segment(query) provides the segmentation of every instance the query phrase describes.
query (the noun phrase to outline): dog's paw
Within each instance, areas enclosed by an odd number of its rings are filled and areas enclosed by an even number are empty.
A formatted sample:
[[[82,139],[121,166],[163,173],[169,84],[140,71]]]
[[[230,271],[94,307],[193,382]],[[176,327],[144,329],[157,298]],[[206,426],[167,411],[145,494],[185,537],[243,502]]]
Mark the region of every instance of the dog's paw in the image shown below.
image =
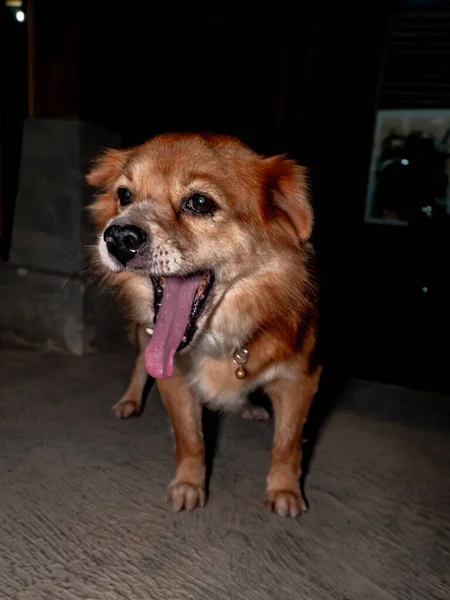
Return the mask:
[[[122,399],[111,408],[117,417],[124,419],[139,415],[141,411],[141,403],[137,401],[130,399]]]
[[[264,408],[260,406],[252,405],[246,405],[241,413],[241,417],[248,420],[264,421],[270,418],[269,412]]]
[[[295,518],[298,516],[307,512],[307,507],[300,493],[296,492],[282,491],[267,491],[265,503],[270,507],[272,511],[277,513],[280,517],[290,517]]]
[[[186,483],[175,483],[170,486],[168,490],[168,501],[172,506],[175,511],[185,510],[190,511],[198,507],[203,507],[205,504],[205,491],[203,488]]]

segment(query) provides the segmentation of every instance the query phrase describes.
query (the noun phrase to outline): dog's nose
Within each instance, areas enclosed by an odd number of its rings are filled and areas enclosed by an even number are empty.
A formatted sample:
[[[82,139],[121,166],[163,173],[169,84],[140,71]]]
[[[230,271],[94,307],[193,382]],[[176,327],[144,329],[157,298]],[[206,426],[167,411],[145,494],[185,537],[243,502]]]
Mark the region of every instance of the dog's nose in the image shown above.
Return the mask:
[[[113,255],[120,262],[125,265],[134,257],[139,249],[146,242],[146,235],[143,230],[133,225],[110,225],[105,231],[103,236],[109,253]]]

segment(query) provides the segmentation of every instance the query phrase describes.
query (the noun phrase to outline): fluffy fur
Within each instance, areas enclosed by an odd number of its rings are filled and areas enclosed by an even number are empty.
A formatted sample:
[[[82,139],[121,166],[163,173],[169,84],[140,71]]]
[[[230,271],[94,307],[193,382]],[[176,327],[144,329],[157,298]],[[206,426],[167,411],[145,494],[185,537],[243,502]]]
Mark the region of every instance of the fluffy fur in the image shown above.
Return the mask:
[[[186,349],[176,354],[174,377],[157,381],[163,399],[171,415],[176,441],[177,469],[169,490],[169,498],[175,509],[191,509],[205,503],[204,450],[201,425],[201,402],[218,409],[243,409],[249,392],[262,387],[272,399],[275,418],[274,442],[266,494],[266,502],[282,516],[296,516],[306,509],[299,487],[302,431],[322,370],[315,360],[318,319],[315,282],[312,274],[313,254],[309,241],[313,226],[313,213],[308,196],[306,170],[284,156],[262,157],[235,139],[218,135],[166,134],[133,149],[107,151],[98,158],[87,178],[89,184],[101,191],[90,208],[98,230],[97,266],[127,305],[139,351],[129,388],[114,409],[119,416],[127,417],[140,412],[146,374],[143,356],[149,337],[145,329],[153,326],[153,290],[149,276],[185,275],[206,270],[215,272],[215,283],[199,321],[197,334]],[[109,255],[103,237],[104,229],[112,223],[133,224],[145,230],[150,241],[131,264],[123,267]],[[211,215],[195,215],[183,209],[186,199],[194,193],[205,193],[217,203],[217,210]],[[240,381],[235,375],[236,365],[232,359],[233,351],[244,346],[248,349],[247,377]],[[121,208],[116,194],[119,187],[129,188],[134,196],[131,205]]]

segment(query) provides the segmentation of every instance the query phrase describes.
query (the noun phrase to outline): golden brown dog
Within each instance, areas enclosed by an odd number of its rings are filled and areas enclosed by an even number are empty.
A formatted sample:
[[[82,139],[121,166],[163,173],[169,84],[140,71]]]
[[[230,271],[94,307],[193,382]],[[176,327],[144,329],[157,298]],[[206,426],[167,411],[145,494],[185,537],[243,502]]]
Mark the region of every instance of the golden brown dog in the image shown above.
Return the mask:
[[[139,351],[128,390],[114,409],[123,418],[139,412],[147,373],[157,379],[158,388],[172,420],[176,444],[176,471],[168,493],[174,509],[191,509],[205,504],[205,470],[201,415],[203,402],[216,409],[243,409],[248,394],[257,388],[265,389],[273,403],[275,422],[272,461],[267,480],[266,502],[281,516],[296,516],[306,509],[299,487],[303,427],[320,378],[321,367],[314,362],[318,320],[315,283],[311,274],[312,252],[309,242],[314,218],[308,197],[305,170],[283,156],[261,157],[234,138],[210,134],[166,134],[133,149],[107,151],[98,158],[86,180],[101,191],[91,208],[99,232],[97,263],[129,307]]]

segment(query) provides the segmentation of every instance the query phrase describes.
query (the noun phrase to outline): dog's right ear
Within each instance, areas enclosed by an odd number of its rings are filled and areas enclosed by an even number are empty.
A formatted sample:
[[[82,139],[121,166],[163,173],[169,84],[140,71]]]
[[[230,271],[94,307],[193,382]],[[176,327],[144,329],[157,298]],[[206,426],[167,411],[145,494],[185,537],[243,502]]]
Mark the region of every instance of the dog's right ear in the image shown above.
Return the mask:
[[[115,180],[120,174],[129,156],[130,152],[129,150],[125,150],[107,149],[96,159],[90,171],[86,176],[86,180],[89,185],[96,188],[104,190],[108,189]]]
[[[86,176],[86,180],[89,185],[103,191],[95,197],[94,201],[89,207],[91,217],[95,224],[97,231],[102,231],[107,225],[117,214],[117,202],[112,188],[123,169],[130,153],[128,150],[114,150],[108,149],[101,154],[95,161],[90,171]]]

